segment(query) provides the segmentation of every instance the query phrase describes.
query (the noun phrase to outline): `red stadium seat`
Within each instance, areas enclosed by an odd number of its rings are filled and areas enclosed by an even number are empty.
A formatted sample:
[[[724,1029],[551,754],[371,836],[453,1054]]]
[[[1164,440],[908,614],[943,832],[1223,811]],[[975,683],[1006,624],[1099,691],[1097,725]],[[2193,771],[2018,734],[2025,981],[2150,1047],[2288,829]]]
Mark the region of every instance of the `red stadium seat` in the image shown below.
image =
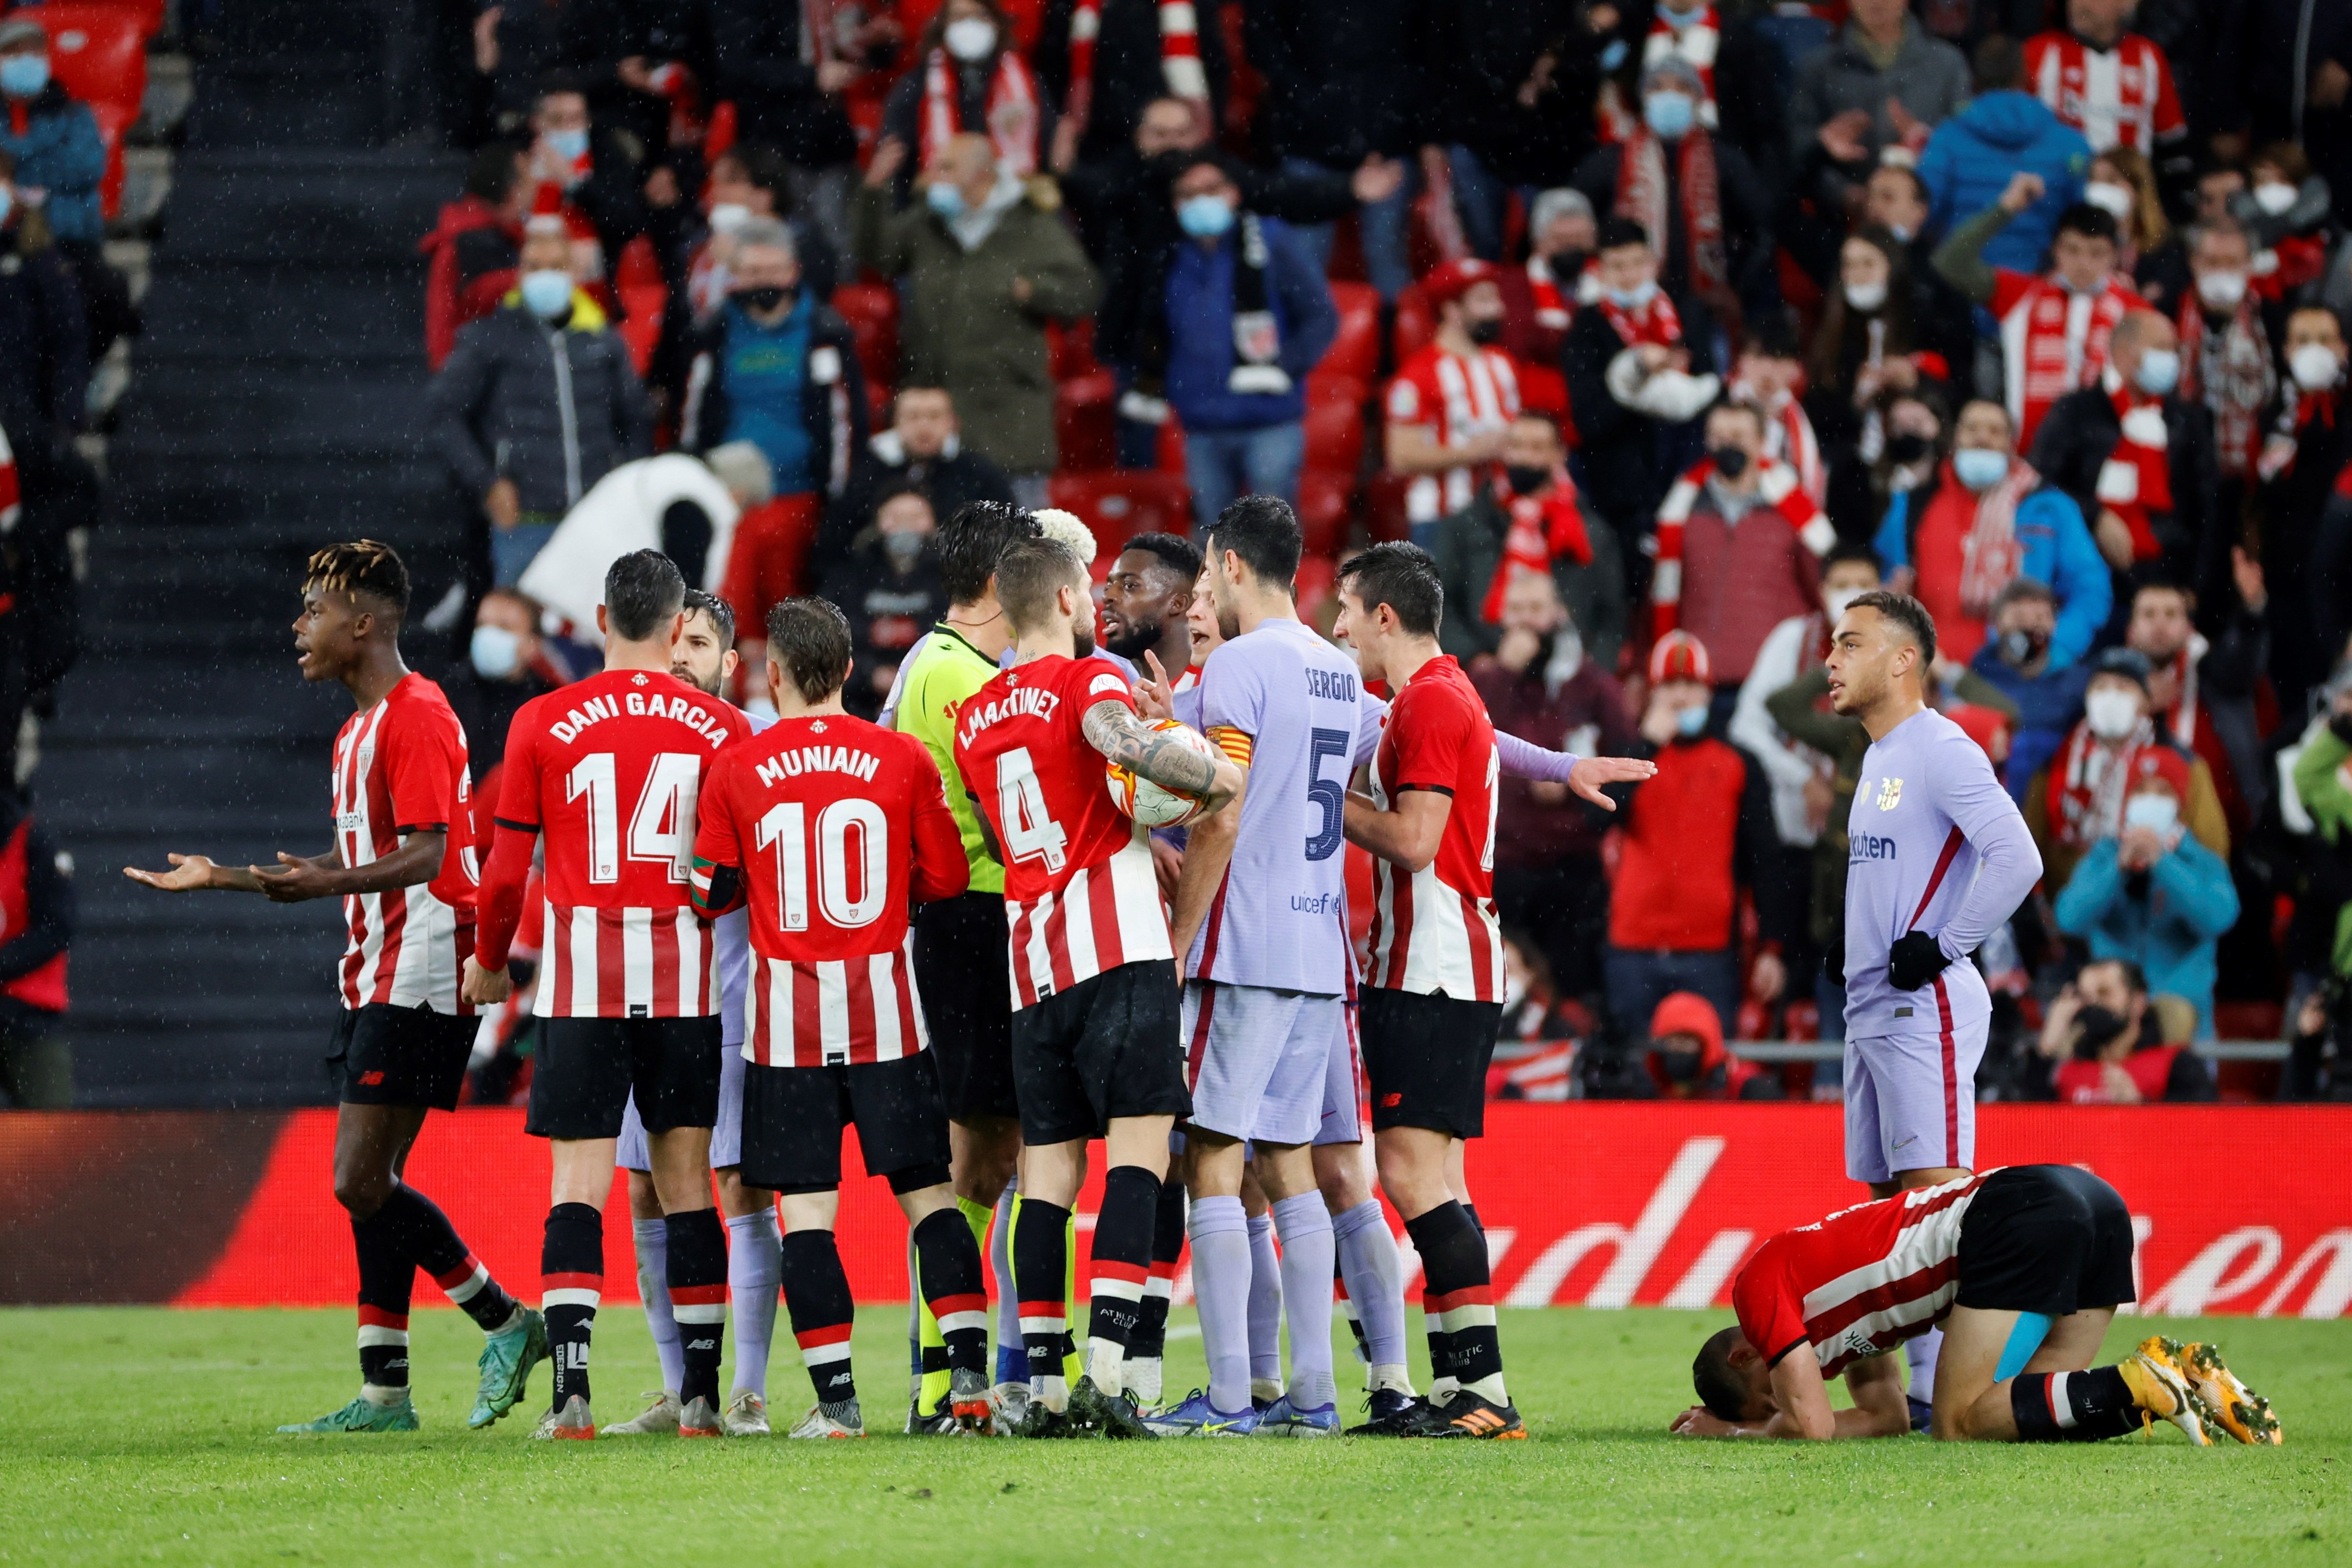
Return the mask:
[[[1346,542],[1351,520],[1350,510],[1354,483],[1352,468],[1338,471],[1309,466],[1301,472],[1298,482],[1298,513],[1304,535],[1304,559],[1332,560]]]
[[[106,162],[100,183],[101,211],[108,220],[118,215],[126,175],[123,150],[125,137],[137,117],[137,110],[125,111],[119,104],[98,100],[89,105],[106,152]]]
[[[1370,535],[1377,541],[1402,540],[1409,535],[1406,502],[1406,492],[1410,483],[1410,476],[1383,470],[1374,475],[1366,486],[1366,511]]]
[[[1364,441],[1363,408],[1369,392],[1363,382],[1318,370],[1307,380],[1304,467],[1352,476],[1359,466]]]
[[[657,283],[650,287],[625,284],[615,290],[625,313],[616,329],[629,350],[632,362],[641,379],[646,374],[660,337],[667,299],[666,289]]]
[[[1378,373],[1380,356],[1379,329],[1381,303],[1376,290],[1363,283],[1333,282],[1328,286],[1339,316],[1339,328],[1332,345],[1315,371],[1318,375],[1344,375],[1369,383]]]
[[[1103,369],[1094,353],[1094,319],[1085,316],[1071,323],[1049,322],[1046,329],[1049,351],[1049,374],[1057,382],[1086,375]]]
[[[1303,557],[1295,580],[1295,601],[1303,619],[1312,622],[1319,606],[1335,591],[1338,565],[1335,552],[1329,556],[1307,555]]]
[[[1568,426],[1570,413],[1567,386],[1562,372],[1553,365],[1518,361],[1516,365],[1522,407],[1548,413],[1560,423],[1571,447],[1575,444],[1572,430]]]
[[[1055,473],[1049,481],[1050,504],[1084,518],[1097,539],[1098,551],[1094,569],[1097,580],[1108,574],[1109,566],[1127,539],[1138,534],[1158,531],[1189,534],[1192,522],[1188,487],[1181,476],[1150,471],[1114,471],[1081,474]]]
[[[145,25],[140,13],[128,7],[84,1],[73,4],[51,4],[16,12],[16,18],[37,21],[50,36],[52,71],[69,93],[94,105],[111,104],[123,113],[122,127],[136,121],[146,89]]]
[[[163,31],[166,9],[165,0],[82,0],[89,8],[121,12],[136,19],[143,38],[152,38]]]
[[[1117,466],[1116,380],[1110,371],[1097,370],[1058,381],[1055,389],[1055,424],[1058,452],[1057,471],[1068,473],[1094,473]]]
[[[633,289],[645,287],[662,288],[666,287],[657,258],[649,237],[641,235],[628,242],[620,253],[614,267],[614,280],[615,288],[625,299]]]
[[[835,288],[831,303],[853,330],[862,368],[871,388],[887,388],[896,385],[898,367],[898,298],[890,285],[875,283],[848,283]],[[871,399],[879,409],[878,397]]]
[[[1408,287],[1399,295],[1392,337],[1394,362],[1400,366],[1433,339],[1436,329],[1435,313],[1416,285]]]
[[[1172,414],[1160,425],[1156,453],[1158,471],[1181,477],[1188,476],[1184,434],[1180,422]]]

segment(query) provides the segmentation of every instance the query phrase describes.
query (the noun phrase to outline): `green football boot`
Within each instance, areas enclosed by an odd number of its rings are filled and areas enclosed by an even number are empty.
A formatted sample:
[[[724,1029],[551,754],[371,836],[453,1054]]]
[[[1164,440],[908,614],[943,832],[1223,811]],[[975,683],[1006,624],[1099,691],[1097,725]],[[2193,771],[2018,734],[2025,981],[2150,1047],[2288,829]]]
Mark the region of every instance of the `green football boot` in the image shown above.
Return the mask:
[[[509,1412],[523,1395],[530,1370],[550,1354],[544,1319],[538,1311],[522,1306],[519,1321],[513,1326],[488,1335],[478,1363],[480,1375],[477,1402],[468,1417],[468,1428],[478,1429],[488,1427]]]
[[[379,1406],[363,1396],[356,1398],[341,1409],[310,1422],[279,1426],[276,1429],[278,1434],[324,1435],[415,1431],[421,1427],[410,1398],[404,1394],[395,1405]]]

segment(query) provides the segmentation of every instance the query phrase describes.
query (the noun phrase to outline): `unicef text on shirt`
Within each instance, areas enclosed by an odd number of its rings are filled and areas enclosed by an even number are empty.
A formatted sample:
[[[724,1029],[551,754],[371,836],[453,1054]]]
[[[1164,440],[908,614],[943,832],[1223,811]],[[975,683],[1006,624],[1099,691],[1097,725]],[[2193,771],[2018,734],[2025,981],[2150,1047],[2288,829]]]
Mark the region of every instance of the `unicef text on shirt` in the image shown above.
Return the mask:
[[[1339,895],[1328,893],[1295,894],[1289,896],[1289,906],[1295,912],[1313,915],[1325,915],[1339,913],[1343,904]]]
[[[1849,863],[1869,861],[1892,861],[1897,857],[1898,844],[1895,838],[1856,833],[1850,838]]]

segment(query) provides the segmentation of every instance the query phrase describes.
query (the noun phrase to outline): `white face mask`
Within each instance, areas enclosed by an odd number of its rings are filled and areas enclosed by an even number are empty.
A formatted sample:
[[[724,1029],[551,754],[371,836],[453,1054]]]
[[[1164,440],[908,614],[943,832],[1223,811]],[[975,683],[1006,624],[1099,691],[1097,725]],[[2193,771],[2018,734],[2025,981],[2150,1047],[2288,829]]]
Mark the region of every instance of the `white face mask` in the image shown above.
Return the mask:
[[[2306,392],[2316,392],[2333,386],[2341,371],[2341,364],[2336,352],[2322,343],[2306,343],[2294,350],[2289,358],[2289,368],[2297,385]]]
[[[751,209],[745,204],[734,203],[723,203],[712,205],[709,214],[709,225],[715,233],[724,235],[732,235],[740,230],[751,218]]]
[[[2148,829],[2161,837],[2168,837],[2177,828],[2179,821],[2179,802],[2170,796],[2150,792],[2134,795],[2126,803],[2124,821],[2126,827]]]
[[[2223,270],[2205,273],[2197,278],[2197,287],[2200,298],[2207,307],[2218,310],[2232,310],[2244,299],[2248,284],[2247,275],[2242,271]]]
[[[1834,627],[1853,601],[1866,590],[1850,588],[1829,591],[1824,596],[1824,608],[1830,624]]]
[[[996,50],[997,30],[993,22],[982,17],[968,17],[950,23],[943,31],[943,41],[950,54],[959,60],[970,63],[985,59]]]
[[[2258,208],[2266,215],[2274,217],[2284,215],[2294,205],[2298,195],[2297,187],[2282,182],[2265,182],[2252,187],[2252,196]]]
[[[2140,701],[2133,694],[2114,686],[2106,686],[2088,693],[2084,703],[2086,721],[2094,735],[2105,741],[2121,740],[2133,733],[2140,720]]]
[[[1865,313],[1875,311],[1886,302],[1889,287],[1883,281],[1872,281],[1864,283],[1845,283],[1843,292],[1850,308]]]
[[[2134,204],[2134,193],[2128,186],[2117,183],[2095,181],[2085,183],[2083,199],[2086,204],[2108,213],[2121,222],[2130,215]]]

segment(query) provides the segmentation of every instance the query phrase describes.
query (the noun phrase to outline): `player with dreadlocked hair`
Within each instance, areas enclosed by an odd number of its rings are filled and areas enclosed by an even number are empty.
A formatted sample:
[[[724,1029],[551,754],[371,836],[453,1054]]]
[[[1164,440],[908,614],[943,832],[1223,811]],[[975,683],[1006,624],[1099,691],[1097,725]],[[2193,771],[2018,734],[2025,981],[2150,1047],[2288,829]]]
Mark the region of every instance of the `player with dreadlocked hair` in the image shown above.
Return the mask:
[[[430,1108],[455,1108],[478,1022],[459,995],[459,977],[474,941],[477,866],[466,737],[439,687],[404,666],[396,643],[411,594],[406,567],[390,546],[366,540],[331,545],[310,557],[293,632],[303,678],[342,683],[356,705],[332,746],[333,848],[311,858],[279,852],[275,867],[221,865],[202,855],[170,854],[171,872],[125,871],[131,879],[165,892],[223,891],[261,894],[279,904],[341,896],[350,933],[338,979],[341,1005],[327,1059],[341,1086],[333,1166],[334,1195],[350,1214],[357,1263],[361,1396],[337,1412],[279,1431],[321,1434],[414,1430],[419,1425],[408,1390],[407,1321],[415,1270],[423,1269],[486,1333],[471,1427],[485,1427],[510,1410],[548,1344],[541,1313],[516,1302],[475,1259],[440,1208],[403,1179],[403,1165]]]

